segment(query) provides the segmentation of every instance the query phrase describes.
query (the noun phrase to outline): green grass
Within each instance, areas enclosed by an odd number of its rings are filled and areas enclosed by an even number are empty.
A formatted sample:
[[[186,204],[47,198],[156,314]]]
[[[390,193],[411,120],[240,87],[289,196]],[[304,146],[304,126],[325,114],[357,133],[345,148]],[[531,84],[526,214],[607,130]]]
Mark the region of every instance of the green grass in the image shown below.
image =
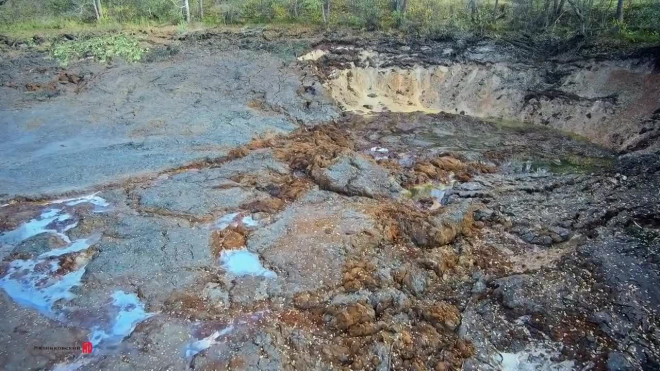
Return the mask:
[[[138,20],[134,22],[125,23],[121,23],[111,19],[105,19],[100,22],[86,23],[75,19],[55,18],[39,18],[7,24],[0,24],[0,34],[5,34],[17,38],[24,38],[31,37],[37,34],[59,35],[60,34],[74,34],[90,32],[99,33],[155,29],[164,26],[160,24],[146,20]]]
[[[51,53],[64,67],[71,62],[82,58],[90,56],[101,62],[106,62],[116,57],[120,57],[129,62],[136,62],[140,60],[147,49],[141,47],[139,41],[134,37],[122,34],[105,36],[99,36],[81,40],[59,42],[53,45]]]
[[[655,44],[660,43],[660,31],[656,31],[645,29],[632,29],[625,24],[618,24],[619,32],[614,35],[622,40],[631,44]]]

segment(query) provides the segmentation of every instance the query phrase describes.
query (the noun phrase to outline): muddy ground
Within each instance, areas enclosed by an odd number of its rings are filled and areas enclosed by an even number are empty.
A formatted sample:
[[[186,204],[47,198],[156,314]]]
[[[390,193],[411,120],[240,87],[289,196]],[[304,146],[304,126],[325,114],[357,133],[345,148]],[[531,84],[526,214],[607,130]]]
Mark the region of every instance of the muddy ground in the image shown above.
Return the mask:
[[[541,60],[526,49],[492,40],[410,41],[247,30],[241,32],[201,32],[184,35],[144,36],[153,49],[143,63],[102,65],[86,59],[63,69],[37,49],[6,42],[0,62],[0,181],[0,327],[0,363],[7,369],[314,370],[659,370],[660,186],[658,59],[649,50],[626,56],[555,55]],[[80,347],[85,340],[93,343],[94,353],[43,347]]]

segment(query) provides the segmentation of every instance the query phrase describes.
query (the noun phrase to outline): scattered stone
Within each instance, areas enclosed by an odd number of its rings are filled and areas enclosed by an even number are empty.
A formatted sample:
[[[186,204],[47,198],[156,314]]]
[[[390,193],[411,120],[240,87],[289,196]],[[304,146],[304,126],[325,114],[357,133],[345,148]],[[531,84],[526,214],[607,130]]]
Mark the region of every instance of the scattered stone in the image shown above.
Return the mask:
[[[479,295],[484,294],[487,290],[487,286],[485,282],[481,279],[475,282],[471,290],[471,293],[475,295]]]
[[[486,208],[482,208],[484,209],[479,209],[475,211],[474,216],[474,220],[479,221],[489,221],[495,216],[495,212],[493,210]]]
[[[233,229],[225,229],[227,230],[214,231],[212,232],[210,246],[214,257],[219,257],[224,250],[234,250],[242,248],[246,246],[246,239],[244,235],[237,230]]]
[[[345,331],[356,325],[373,322],[375,318],[375,310],[370,306],[357,303],[359,304],[351,304],[339,310],[334,316],[331,324],[338,329]]]
[[[607,371],[631,371],[637,369],[626,357],[625,355],[619,352],[610,352],[608,357],[607,364]]]
[[[343,155],[336,159],[334,163],[327,168],[314,171],[312,175],[317,183],[323,188],[351,196],[363,196],[375,198],[385,197],[386,198],[397,198],[403,189],[386,170],[373,162],[357,153]]]
[[[203,294],[206,299],[212,306],[216,307],[225,308],[229,306],[229,293],[222,288],[220,284],[212,282],[206,284],[203,290]]]
[[[66,246],[67,242],[58,235],[50,233],[43,233],[24,240],[15,247],[10,255],[10,259],[31,259],[39,255],[54,249],[60,248]]]
[[[469,235],[474,222],[473,217],[473,211],[475,207],[468,202],[463,202],[456,204],[452,204],[440,210],[438,214],[432,216],[425,220],[413,219],[405,219],[403,222],[405,227],[409,232],[414,243],[421,247],[435,247],[447,245],[456,239],[459,235]]]
[[[520,315],[539,313],[543,313],[543,306],[533,296],[538,293],[540,287],[534,279],[528,275],[513,275],[508,277],[502,278],[494,281],[496,288],[494,293],[502,302],[505,307],[512,310]]]
[[[380,315],[389,310],[391,310],[396,313],[407,310],[411,305],[411,300],[402,292],[393,288],[388,288],[377,291],[371,295],[370,302],[373,308],[375,308],[376,313]]]
[[[421,309],[423,317],[437,329],[441,331],[454,331],[461,324],[461,315],[459,311],[455,306],[445,302],[441,302],[426,308]]]
[[[402,288],[416,296],[421,296],[426,290],[428,283],[427,273],[413,264],[407,264],[396,271],[394,275],[395,281],[402,285]]]

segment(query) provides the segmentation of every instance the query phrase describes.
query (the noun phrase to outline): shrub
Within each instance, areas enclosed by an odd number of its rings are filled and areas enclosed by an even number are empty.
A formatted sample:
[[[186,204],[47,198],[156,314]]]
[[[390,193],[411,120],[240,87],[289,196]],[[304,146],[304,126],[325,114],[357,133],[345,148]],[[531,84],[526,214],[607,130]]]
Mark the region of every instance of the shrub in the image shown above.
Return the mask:
[[[120,57],[129,62],[136,62],[140,60],[147,49],[141,48],[137,39],[124,35],[111,35],[113,36],[92,37],[85,40],[81,40],[62,42],[55,44],[52,49],[52,55],[64,66],[75,60],[86,57],[92,57],[101,62],[106,62],[116,57]]]

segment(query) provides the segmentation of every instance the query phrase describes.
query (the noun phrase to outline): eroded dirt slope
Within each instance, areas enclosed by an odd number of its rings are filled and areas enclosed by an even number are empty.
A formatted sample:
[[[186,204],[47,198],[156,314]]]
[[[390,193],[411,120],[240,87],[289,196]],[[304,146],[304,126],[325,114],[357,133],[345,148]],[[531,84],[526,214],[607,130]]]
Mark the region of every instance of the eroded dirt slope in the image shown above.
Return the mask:
[[[314,51],[303,57],[318,68],[334,98],[344,109],[356,112],[440,112],[457,113],[500,121],[520,121],[546,126],[587,137],[593,142],[621,151],[640,150],[650,147],[656,151],[659,132],[658,116],[660,105],[659,49],[654,48],[623,57],[569,59],[565,56],[544,57],[533,54],[499,41],[487,40],[469,43],[423,41],[410,43],[382,40],[353,44],[330,38],[317,43]]]

